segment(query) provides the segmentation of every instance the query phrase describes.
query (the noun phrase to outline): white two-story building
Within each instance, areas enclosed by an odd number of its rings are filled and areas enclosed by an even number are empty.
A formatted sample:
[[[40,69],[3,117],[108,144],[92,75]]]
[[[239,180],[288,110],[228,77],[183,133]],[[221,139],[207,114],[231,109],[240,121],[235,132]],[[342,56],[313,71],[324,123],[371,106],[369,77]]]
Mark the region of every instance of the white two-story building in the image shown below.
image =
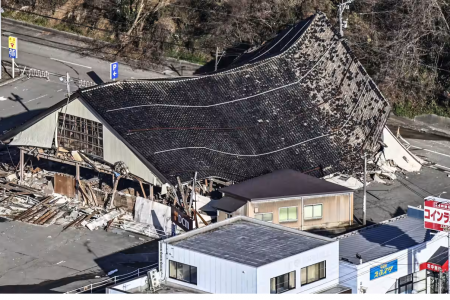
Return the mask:
[[[160,292],[168,293],[168,286],[173,292],[182,291],[187,292],[231,294],[332,293],[349,293],[351,289],[339,286],[339,242],[336,240],[243,216],[238,216],[161,241],[159,245],[159,276],[161,284]],[[109,291],[115,293],[135,291],[146,292],[145,287],[139,287],[128,282],[114,287]]]

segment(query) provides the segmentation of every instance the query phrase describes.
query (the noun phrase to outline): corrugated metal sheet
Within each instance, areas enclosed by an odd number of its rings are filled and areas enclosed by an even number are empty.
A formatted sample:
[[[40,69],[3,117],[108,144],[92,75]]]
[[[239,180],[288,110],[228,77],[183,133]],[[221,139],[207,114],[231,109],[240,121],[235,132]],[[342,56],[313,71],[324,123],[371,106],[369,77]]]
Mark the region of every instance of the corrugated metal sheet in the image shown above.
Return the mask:
[[[66,176],[59,174],[55,174],[54,181],[54,192],[69,197],[73,198],[75,195],[75,178],[71,176]]]

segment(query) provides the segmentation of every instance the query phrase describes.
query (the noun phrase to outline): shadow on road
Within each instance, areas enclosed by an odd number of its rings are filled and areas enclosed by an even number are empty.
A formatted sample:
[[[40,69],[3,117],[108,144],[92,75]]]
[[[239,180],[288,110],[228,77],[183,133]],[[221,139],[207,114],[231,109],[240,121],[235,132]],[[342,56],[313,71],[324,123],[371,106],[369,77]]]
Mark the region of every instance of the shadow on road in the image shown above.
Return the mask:
[[[102,269],[105,274],[115,269],[119,270],[111,276],[115,276],[120,275],[135,271],[136,269],[145,267],[154,264],[158,263],[158,240],[155,240],[148,242],[102,257],[95,259],[96,264]]]
[[[8,97],[8,100],[15,102],[17,102],[22,105],[23,108],[28,112],[30,111],[25,105],[23,102],[24,99],[18,95],[13,93],[11,93],[12,97]]]
[[[0,293],[18,293],[22,294],[27,293],[48,293],[46,294],[55,293],[61,293],[52,290],[58,288],[77,281],[87,280],[94,279],[96,275],[101,275],[101,273],[90,273],[88,274],[81,274],[55,280],[50,280],[44,281],[38,284],[28,285],[10,285],[0,286]]]
[[[0,118],[0,133],[4,133],[21,125],[27,121],[41,113],[47,109],[39,109],[37,110],[27,110],[26,112],[6,117]]]

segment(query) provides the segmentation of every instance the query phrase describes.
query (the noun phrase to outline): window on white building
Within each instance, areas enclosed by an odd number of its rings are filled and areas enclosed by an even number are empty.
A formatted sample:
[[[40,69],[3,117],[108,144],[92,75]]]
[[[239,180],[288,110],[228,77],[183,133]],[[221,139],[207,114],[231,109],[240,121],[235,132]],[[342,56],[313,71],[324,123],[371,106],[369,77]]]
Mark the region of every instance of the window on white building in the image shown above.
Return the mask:
[[[197,285],[197,268],[189,265],[169,260],[169,276],[170,278],[182,281],[196,285]]]
[[[227,219],[232,218],[232,214],[228,214],[227,212],[226,217]]]
[[[401,277],[398,280],[398,293],[401,294],[409,294],[412,292],[413,288],[413,274],[408,274],[408,275]]]
[[[322,204],[315,204],[313,205],[308,205],[304,206],[304,218],[305,220],[316,219],[321,219],[322,217],[323,210],[322,209]]]
[[[301,271],[301,284],[304,285],[312,283],[320,280],[326,278],[326,261],[322,261],[322,262],[302,268]]]
[[[292,289],[295,289],[295,271],[292,271],[292,272],[281,275],[270,279],[270,293],[273,294],[280,294]]]
[[[273,220],[273,213],[262,213],[258,214],[255,214],[255,217],[256,219],[268,222],[272,222]]]
[[[279,222],[286,222],[297,221],[297,207],[285,207],[279,209]]]

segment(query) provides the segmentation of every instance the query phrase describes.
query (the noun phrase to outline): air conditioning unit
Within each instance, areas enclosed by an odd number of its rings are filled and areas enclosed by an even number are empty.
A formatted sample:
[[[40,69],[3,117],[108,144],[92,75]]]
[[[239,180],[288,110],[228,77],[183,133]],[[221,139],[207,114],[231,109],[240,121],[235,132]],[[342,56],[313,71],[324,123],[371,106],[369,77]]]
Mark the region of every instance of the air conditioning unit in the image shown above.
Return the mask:
[[[156,268],[147,272],[147,281],[149,286],[149,290],[153,293],[160,289],[161,287],[161,281],[160,274],[157,270]]]

